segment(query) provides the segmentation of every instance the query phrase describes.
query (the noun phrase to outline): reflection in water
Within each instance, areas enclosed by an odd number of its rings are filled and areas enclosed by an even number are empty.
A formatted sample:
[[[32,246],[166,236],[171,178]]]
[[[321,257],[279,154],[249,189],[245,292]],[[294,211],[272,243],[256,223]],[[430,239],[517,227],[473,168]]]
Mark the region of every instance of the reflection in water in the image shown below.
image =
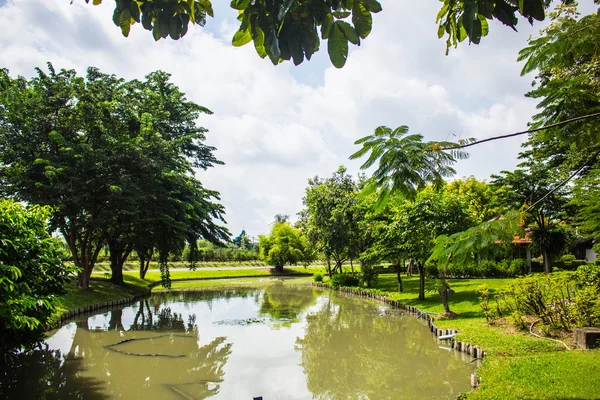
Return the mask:
[[[287,281],[251,288],[210,289],[199,293],[187,292],[155,295],[132,306],[80,318],[61,328],[48,341],[47,349],[19,355],[8,365],[0,365],[0,398],[53,399],[246,399],[261,396],[266,400],[351,399],[452,398],[469,387],[469,375],[475,366],[462,361],[456,352],[440,350],[428,329],[412,318],[394,314],[377,303],[294,285]]]
[[[302,354],[302,366],[306,374],[308,388],[316,399],[389,399],[454,398],[465,388],[464,384],[455,389],[454,382],[462,382],[467,375],[465,363],[460,356],[444,357],[428,329],[415,329],[415,320],[408,317],[391,318],[385,315],[389,310],[383,312],[371,303],[347,298],[333,293],[327,297],[321,310],[315,314],[308,317],[305,337],[297,340],[298,347]]]
[[[276,320],[283,320],[287,322],[297,322],[300,314],[316,302],[316,293],[312,290],[308,290],[304,287],[294,287],[286,286],[283,282],[279,282],[266,287],[262,294],[260,310],[260,315],[267,315]]]
[[[28,352],[15,355],[9,359],[0,357],[0,398],[7,399],[88,399],[93,400],[107,398],[102,392],[104,381],[91,377],[84,377],[79,374],[83,371],[83,362],[81,358],[68,357],[64,360],[59,350],[51,350],[46,346],[41,349],[36,349]]]

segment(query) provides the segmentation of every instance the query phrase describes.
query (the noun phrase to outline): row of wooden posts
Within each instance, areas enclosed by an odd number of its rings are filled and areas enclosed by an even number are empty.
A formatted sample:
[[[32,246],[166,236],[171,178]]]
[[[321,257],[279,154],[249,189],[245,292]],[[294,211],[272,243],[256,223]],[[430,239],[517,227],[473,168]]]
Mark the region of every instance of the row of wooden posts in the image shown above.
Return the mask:
[[[389,305],[394,308],[405,310],[409,313],[425,320],[430,330],[437,337],[457,334],[459,332],[454,329],[441,329],[435,326],[433,319],[429,314],[422,312],[419,308],[403,304],[398,301],[392,300],[383,295],[377,294],[370,291],[359,288],[347,287],[340,287],[338,291],[348,294],[368,298],[382,302]],[[450,338],[452,348],[458,351],[466,353],[478,359],[482,359],[486,353],[481,349],[473,345]],[[321,283],[314,282],[313,286],[326,289],[331,289],[331,286]]]

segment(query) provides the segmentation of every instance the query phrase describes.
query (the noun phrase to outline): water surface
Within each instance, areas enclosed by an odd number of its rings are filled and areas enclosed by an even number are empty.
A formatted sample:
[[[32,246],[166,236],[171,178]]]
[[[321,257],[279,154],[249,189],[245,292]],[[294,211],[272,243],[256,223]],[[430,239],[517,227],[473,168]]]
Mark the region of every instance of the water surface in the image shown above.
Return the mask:
[[[79,318],[62,326],[48,338],[44,349],[18,357],[0,373],[0,398],[92,399],[250,399],[262,395],[264,400],[290,399],[452,399],[469,388],[469,378],[476,365],[465,354],[442,348],[426,327],[415,319],[378,303],[281,281],[272,281],[261,287],[219,289],[154,295],[133,305]]]

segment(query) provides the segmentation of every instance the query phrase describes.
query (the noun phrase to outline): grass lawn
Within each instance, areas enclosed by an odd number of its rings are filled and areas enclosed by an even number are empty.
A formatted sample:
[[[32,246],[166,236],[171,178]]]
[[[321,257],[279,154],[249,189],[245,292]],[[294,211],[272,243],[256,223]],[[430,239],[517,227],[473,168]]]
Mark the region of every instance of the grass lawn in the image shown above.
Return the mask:
[[[171,280],[186,280],[224,278],[247,277],[259,277],[263,276],[266,277],[274,275],[270,269],[250,269],[228,270],[216,270],[198,269],[194,271],[189,270],[185,271],[174,271],[170,273]],[[312,276],[316,269],[299,267],[284,268],[285,273],[296,274],[300,274],[308,276]],[[160,273],[156,271],[146,273],[145,279],[150,282],[155,282],[160,281]],[[124,275],[132,277],[137,276],[137,272],[125,272]]]
[[[450,309],[460,316],[452,319],[438,319],[435,325],[441,328],[454,328],[460,331],[457,339],[483,348],[487,353],[478,372],[482,382],[479,388],[467,394],[467,399],[600,399],[600,351],[568,351],[559,343],[534,337],[524,332],[517,332],[508,325],[492,326],[488,325],[480,309],[477,288],[484,284],[493,292],[509,286],[513,279],[454,279],[449,282],[455,293],[450,299]],[[403,277],[404,293],[398,293],[396,274],[380,274],[377,288],[387,293],[390,299],[397,300],[405,304],[415,306],[424,311],[442,313],[443,309],[437,291],[435,290],[436,280],[426,279],[426,300],[417,300],[419,276]]]

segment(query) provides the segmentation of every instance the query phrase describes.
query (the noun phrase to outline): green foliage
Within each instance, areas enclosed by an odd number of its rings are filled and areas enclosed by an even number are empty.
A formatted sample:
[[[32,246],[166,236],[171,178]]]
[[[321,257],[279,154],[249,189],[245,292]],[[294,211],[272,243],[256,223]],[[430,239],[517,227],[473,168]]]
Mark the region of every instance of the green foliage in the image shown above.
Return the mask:
[[[360,286],[360,279],[357,274],[347,273],[340,273],[332,276],[331,281],[331,285],[333,288],[346,287],[353,287]]]
[[[367,263],[362,263],[361,265],[360,280],[363,286],[369,288],[373,287],[377,284],[379,272],[378,270],[378,266]]]
[[[323,274],[317,273],[318,274],[314,274],[313,278],[315,282],[323,282],[324,277]]]
[[[335,264],[332,273],[341,271],[342,264],[347,260],[352,258],[356,259],[364,246],[362,234],[367,230],[360,230],[359,225],[364,219],[364,210],[359,202],[357,186],[351,176],[347,174],[346,168],[342,166],[330,178],[324,179],[317,177],[310,179],[303,199],[304,209],[299,213],[300,219],[298,225],[306,236],[312,248],[321,253],[327,261],[333,259]]]
[[[502,295],[503,305],[515,315],[517,320],[520,320],[522,315],[527,315],[537,317],[546,331],[570,331],[573,327],[584,326],[600,326],[600,281],[597,267],[583,268],[575,273],[563,272],[548,274],[544,276],[532,276],[519,278],[510,289]]]
[[[309,249],[306,239],[302,234],[300,230],[292,227],[289,223],[280,223],[276,222],[273,226],[270,235],[259,235],[260,247],[260,254],[264,259],[266,264],[274,266],[279,269],[288,264],[295,265],[299,263],[309,264],[312,261],[311,256],[312,254]]]
[[[483,285],[477,289],[477,293],[479,297],[480,305],[483,314],[485,318],[487,323],[490,324],[494,322],[497,317],[495,311],[490,305],[490,291],[487,285]]]
[[[232,40],[233,46],[242,46],[252,41],[260,58],[269,57],[274,65],[286,60],[293,60],[295,66],[310,58],[320,48],[320,40],[328,39],[328,52],[333,65],[340,68],[345,64],[348,52],[348,42],[357,45],[371,33],[373,22],[372,14],[382,11],[382,5],[376,0],[231,0],[230,7],[238,11],[239,28]],[[488,20],[497,20],[515,30],[519,14],[530,22],[543,20],[550,2],[546,0],[444,0],[436,19],[439,37],[447,36],[447,49],[469,38],[470,43],[479,44],[482,37],[489,33]],[[132,25],[139,23],[150,32],[156,41],[168,37],[177,40],[186,34],[190,23],[203,26],[207,23],[207,16],[214,17],[211,0],[116,0],[112,19],[124,36],[128,36]],[[103,0],[91,0],[94,5],[100,4]]]
[[[72,254],[75,265],[81,268],[79,284],[86,288],[97,257],[105,245],[109,246],[115,282],[122,282],[121,267],[134,247],[140,259],[150,259],[155,248],[162,257],[182,252],[186,243],[195,244],[200,237],[215,242],[228,240],[228,231],[217,223],[223,222],[224,208],[218,203],[219,193],[205,188],[191,173],[194,168],[206,169],[222,162],[213,156],[214,148],[204,144],[206,129],[195,125],[199,115],[210,111],[186,99],[179,89],[169,81],[170,75],[160,71],[149,74],[144,81],[126,81],[89,67],[85,78],[79,77],[74,70],[57,71],[48,63],[48,73],[37,68],[37,76],[30,80],[10,77],[7,70],[0,70],[0,142],[4,145],[0,157],[0,193],[23,201],[53,206],[51,226],[62,234]]]
[[[444,147],[452,147],[454,143],[440,142],[422,142],[423,136],[418,134],[409,134],[409,128],[404,125],[393,130],[384,126],[378,127],[373,134],[362,138],[355,141],[355,145],[363,145],[361,149],[351,155],[349,159],[357,159],[369,154],[367,160],[359,167],[363,170],[368,169],[377,163],[377,167],[364,189],[365,194],[373,193],[378,191],[378,205],[384,205],[390,195],[397,194],[411,200],[415,198],[418,191],[431,182],[438,189],[444,186],[444,178],[454,175],[455,171],[452,166],[457,159],[464,159],[469,156],[466,152],[459,150],[440,150]]]
[[[0,200],[0,349],[5,350],[30,345],[41,339],[41,335],[46,324],[56,308],[56,296],[62,294],[64,284],[69,281],[69,275],[77,270],[74,268],[65,266],[60,259],[61,246],[55,239],[51,238],[47,230],[47,222],[52,210],[47,207],[32,206],[27,208],[16,202],[9,200]]]

